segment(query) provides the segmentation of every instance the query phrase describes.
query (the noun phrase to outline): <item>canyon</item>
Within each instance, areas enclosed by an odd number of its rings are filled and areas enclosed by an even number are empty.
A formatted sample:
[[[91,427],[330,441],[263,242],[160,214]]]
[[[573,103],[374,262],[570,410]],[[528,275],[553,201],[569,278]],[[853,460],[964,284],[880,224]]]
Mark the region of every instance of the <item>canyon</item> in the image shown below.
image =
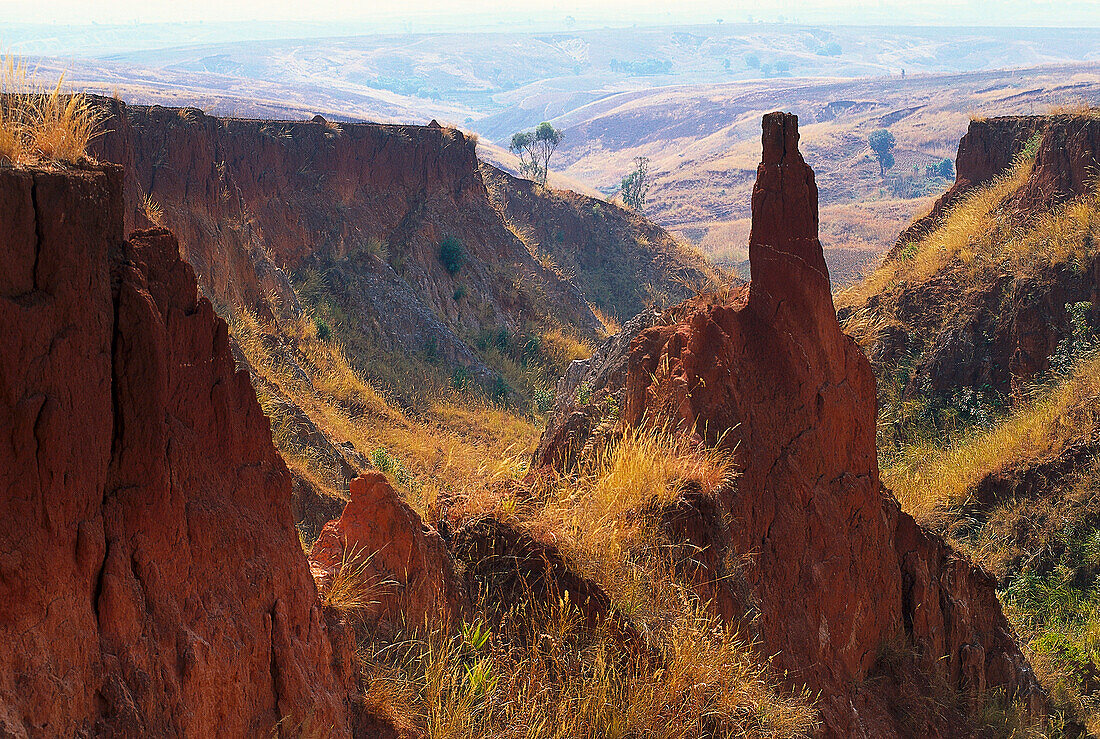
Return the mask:
[[[481,164],[464,134],[444,127],[218,119],[187,109],[139,108],[103,99],[109,118],[93,153],[111,164],[0,171],[4,272],[0,300],[0,414],[9,442],[0,446],[5,516],[0,531],[1,726],[11,735],[184,734],[377,736],[399,731],[366,707],[358,640],[423,620],[464,618],[485,583],[503,583],[499,614],[525,598],[552,603],[573,592],[590,629],[609,621],[615,641],[643,661],[665,659],[567,550],[497,510],[453,521],[458,505],[422,516],[408,504],[364,452],[328,441],[346,465],[347,498],[339,490],[310,524],[319,531],[307,556],[292,506],[295,485],[256,395],[264,383],[219,313],[259,315],[277,326],[324,309],[352,357],[432,355],[426,365],[460,366],[486,382],[495,372],[475,339],[502,326],[553,325],[594,341],[601,333],[594,306],[627,322],[587,360],[572,363],[558,386],[547,430],[524,474],[500,483],[520,506],[539,502],[541,480],[564,480],[586,453],[640,428],[660,426],[691,447],[730,454],[739,472],[709,491],[687,491],[657,514],[667,538],[705,553],[677,571],[728,625],[744,624],[783,690],[813,693],[821,736],[968,736],[988,694],[1000,694],[1040,720],[1048,704],[997,600],[994,580],[903,511],[881,481],[876,444],[876,384],[870,362],[839,324],[819,231],[818,184],[799,150],[798,117],[776,112],[763,116],[762,153],[751,198],[750,279],[695,294],[680,281],[706,278],[705,263],[646,220],[581,195],[544,193]],[[358,623],[324,603],[355,551],[377,553],[367,565],[393,585]],[[469,259],[453,272],[437,256],[446,235],[461,239]],[[305,290],[311,269],[325,274],[323,301]],[[726,553],[748,561],[737,579],[722,570]],[[608,253],[621,254],[629,276],[608,276]],[[640,281],[657,281],[665,301],[648,301]],[[959,700],[935,709],[941,680]],[[494,560],[523,564],[499,572]]]

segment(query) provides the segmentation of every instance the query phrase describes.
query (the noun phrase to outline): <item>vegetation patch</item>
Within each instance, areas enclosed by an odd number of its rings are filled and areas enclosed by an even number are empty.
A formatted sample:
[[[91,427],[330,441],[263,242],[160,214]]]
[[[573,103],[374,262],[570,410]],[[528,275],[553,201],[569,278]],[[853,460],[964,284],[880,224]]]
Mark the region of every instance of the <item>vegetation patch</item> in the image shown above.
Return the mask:
[[[491,516],[538,539],[554,541],[565,560],[609,595],[615,618],[592,621],[579,605],[577,594],[565,591],[548,598],[520,598],[501,614],[496,603],[480,600],[468,623],[452,632],[436,632],[388,644],[365,644],[362,649],[368,705],[403,726],[414,727],[429,737],[532,736],[799,737],[812,735],[818,721],[809,695],[782,689],[762,656],[740,634],[718,622],[677,574],[650,520],[638,514],[655,500],[675,500],[689,485],[711,494],[733,480],[732,461],[720,451],[701,449],[662,430],[633,432],[588,460],[576,473],[529,487],[515,483],[470,490],[456,502],[458,517]],[[647,646],[623,639],[622,620]],[[522,475],[524,465],[513,465],[512,475]],[[528,592],[540,592],[544,585],[529,584]]]
[[[460,239],[451,235],[444,237],[440,244],[439,255],[440,261],[449,274],[454,275],[458,273],[466,263],[468,257],[465,248]]]
[[[52,88],[35,81],[28,73],[26,66],[10,58],[0,58],[0,163],[6,163],[10,166],[27,166],[52,162],[77,163],[87,159],[87,144],[96,136],[101,115],[82,94],[67,94],[62,91],[63,75]]]

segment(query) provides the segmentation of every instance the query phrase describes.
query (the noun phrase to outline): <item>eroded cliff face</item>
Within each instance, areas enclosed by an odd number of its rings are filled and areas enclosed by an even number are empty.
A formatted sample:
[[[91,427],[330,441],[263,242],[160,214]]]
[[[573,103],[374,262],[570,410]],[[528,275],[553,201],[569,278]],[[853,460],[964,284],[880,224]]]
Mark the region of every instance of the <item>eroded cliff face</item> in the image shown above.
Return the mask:
[[[204,294],[228,310],[240,307],[262,312],[299,309],[292,281],[303,281],[311,268],[325,275],[326,293],[349,318],[340,337],[352,349],[383,350],[406,356],[428,352],[449,365],[462,365],[487,378],[490,373],[467,344],[477,333],[549,318],[588,337],[599,325],[576,286],[539,264],[491,206],[479,169],[474,143],[456,129],[428,126],[217,119],[192,109],[127,106],[117,101],[103,101],[111,113],[92,149],[99,159],[122,164],[126,171],[126,225],[143,226],[153,217],[177,233],[185,257],[194,267]],[[439,259],[440,244],[447,235],[461,240],[467,259],[454,274]],[[161,209],[159,215],[144,202],[146,196]]]
[[[949,210],[967,194],[991,181],[1009,170],[1016,158],[1027,146],[1032,137],[1043,129],[1043,118],[1035,116],[1013,116],[971,120],[966,134],[960,141],[955,163],[956,181],[934,204],[930,212],[914,221],[900,236],[894,248],[889,252],[887,259],[894,258],[904,246],[919,239],[936,228]]]
[[[868,352],[880,376],[894,374],[899,364],[911,364],[901,392],[907,398],[930,393],[943,396],[960,391],[1008,395],[1023,391],[1051,369],[1050,361],[1062,339],[1072,336],[1075,327],[1067,306],[1085,301],[1092,304],[1086,319],[1094,329],[1100,325],[1100,259],[1090,218],[1082,212],[1058,222],[1058,227],[1030,244],[1020,238],[1076,202],[1094,210],[1095,177],[1100,165],[1100,119],[1086,114],[996,118],[973,121],[959,145],[956,183],[937,201],[930,213],[911,224],[886,258],[887,264],[904,265],[923,238],[937,239],[951,211],[975,191],[1010,174],[1022,180],[994,206],[1002,228],[1001,236],[1011,254],[988,255],[980,232],[969,236],[977,251],[964,265],[957,259],[931,275],[897,280],[859,304],[841,307],[842,320],[861,312],[888,327],[869,341]],[[1003,269],[992,265],[1006,260],[1012,263]]]
[[[290,513],[290,476],[276,450],[247,374],[236,369],[225,324],[197,291],[194,274],[168,231],[150,230],[123,241],[122,170],[109,167],[55,172],[1,171],[0,274],[0,421],[0,497],[0,732],[14,736],[171,735],[350,735],[359,723],[353,700],[357,685],[354,651],[341,633],[326,628]]]
[[[875,381],[868,362],[857,345],[841,331],[834,312],[829,279],[817,233],[817,191],[813,174],[798,152],[797,118],[776,112],[764,117],[763,156],[753,197],[750,285],[722,298],[711,296],[692,299],[655,318],[615,358],[596,354],[600,361],[573,373],[570,383],[591,385],[592,407],[609,406],[602,398],[613,395],[621,411],[620,426],[668,422],[706,443],[732,451],[743,474],[720,496],[735,551],[752,561],[745,574],[754,599],[761,647],[792,682],[820,692],[826,736],[966,735],[963,717],[899,710],[915,694],[929,694],[932,686],[913,677],[941,672],[952,686],[978,702],[983,691],[998,686],[1012,695],[1035,700],[1039,690],[996,600],[993,581],[913,522],[881,487],[877,462]],[[570,429],[567,421],[594,413],[559,394],[561,405],[536,455],[536,461],[560,463],[588,441],[583,423]],[[884,679],[884,653],[901,644],[905,666]]]

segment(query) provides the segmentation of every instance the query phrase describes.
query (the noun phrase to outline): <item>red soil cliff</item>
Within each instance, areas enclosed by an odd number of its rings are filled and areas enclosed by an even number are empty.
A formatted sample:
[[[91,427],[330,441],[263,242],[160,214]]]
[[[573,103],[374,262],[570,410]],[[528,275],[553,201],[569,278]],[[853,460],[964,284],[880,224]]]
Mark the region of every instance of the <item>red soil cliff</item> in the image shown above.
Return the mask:
[[[160,207],[159,221],[178,235],[184,256],[195,268],[203,293],[221,309],[299,310],[291,279],[312,268],[324,274],[331,298],[350,318],[340,338],[353,350],[389,350],[404,358],[429,350],[447,363],[469,366],[477,375],[489,372],[465,343],[471,334],[549,317],[586,335],[594,335],[599,324],[575,286],[535,261],[493,208],[481,175],[474,142],[455,129],[432,126],[217,119],[192,109],[130,106],[111,100],[102,102],[109,115],[91,149],[99,159],[123,165],[126,173],[126,222],[129,228],[150,225],[144,194]],[[450,274],[439,258],[440,243],[446,235],[459,238],[468,257],[458,273]]]
[[[904,371],[905,399],[932,394],[947,397],[959,391],[1022,395],[1051,369],[1051,358],[1062,340],[1073,335],[1075,327],[1066,305],[1091,302],[1087,318],[1094,331],[1100,326],[1100,259],[1096,255],[1093,235],[1086,230],[1081,235],[1067,234],[1064,240],[1081,239],[1072,258],[1054,257],[1037,249],[1010,269],[978,266],[980,261],[954,261],[930,275],[896,280],[880,291],[840,310],[843,321],[862,311],[886,327],[874,336],[867,350],[880,378],[900,378],[899,366],[912,365]],[[1065,203],[1093,198],[1096,173],[1100,170],[1100,117],[1061,114],[1049,116],[1007,117],[973,121],[959,145],[956,183],[939,199],[929,214],[917,220],[901,236],[886,260],[905,260],[912,244],[937,231],[952,208],[972,192],[1011,171],[1015,165],[1029,167],[1020,185],[997,205],[998,218],[1013,224],[1017,236],[1004,235],[1005,241],[1021,237]],[[1021,156],[1029,151],[1035,155],[1033,164]],[[1064,242],[1050,251],[1055,254],[1067,247]]]
[[[798,152],[797,118],[775,112],[764,117],[763,156],[752,201],[751,283],[727,300],[703,296],[678,306],[635,337],[626,353],[627,373],[608,373],[622,384],[601,389],[620,398],[623,425],[668,420],[704,441],[733,451],[743,474],[722,497],[735,551],[753,562],[745,573],[759,614],[756,625],[764,653],[773,654],[790,681],[820,691],[826,736],[966,735],[961,717],[913,712],[901,719],[900,705],[932,687],[915,676],[940,671],[951,686],[977,699],[986,688],[1001,687],[1015,695],[1029,696],[1038,689],[996,600],[993,581],[915,524],[880,486],[875,443],[876,413],[875,382],[868,362],[856,344],[840,330],[833,308],[829,279],[817,233],[817,191],[813,173]],[[883,656],[903,644],[905,669],[890,671]],[[545,461],[564,458],[544,441],[538,452]]]
[[[947,212],[967,194],[1006,173],[1036,135],[1041,137],[1032,174],[1025,188],[1016,198],[1014,205],[1022,211],[1042,210],[1085,193],[1094,178],[1100,152],[1100,119],[1070,114],[1047,116],[1011,116],[972,120],[966,133],[960,142],[956,158],[956,182],[934,204],[930,212],[917,220],[902,233],[887,258],[893,258],[905,245],[918,240],[935,229],[942,221]]]
[[[289,509],[290,476],[271,442],[270,429],[246,375],[235,368],[226,328],[206,299],[198,297],[192,268],[180,259],[173,235],[158,229],[123,240],[122,171],[109,168],[61,172],[0,171],[0,335],[0,497],[0,733],[15,736],[296,736],[309,731],[328,736],[350,735],[356,724],[354,653],[330,640]]]

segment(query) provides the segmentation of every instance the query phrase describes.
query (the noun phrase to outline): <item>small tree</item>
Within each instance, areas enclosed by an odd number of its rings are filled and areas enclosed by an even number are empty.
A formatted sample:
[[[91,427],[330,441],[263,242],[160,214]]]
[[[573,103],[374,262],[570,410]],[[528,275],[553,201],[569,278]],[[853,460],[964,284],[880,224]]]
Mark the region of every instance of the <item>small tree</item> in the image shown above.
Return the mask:
[[[440,247],[439,258],[445,269],[452,275],[457,274],[465,263],[467,256],[462,242],[456,237],[449,235],[442,240]]]
[[[951,159],[945,158],[939,163],[938,167],[939,175],[944,178],[947,179],[953,178],[955,174],[954,165]]]
[[[649,159],[645,157],[636,157],[634,161],[636,169],[622,179],[621,190],[621,196],[624,203],[633,210],[641,212],[645,206],[650,185],[648,178]]]
[[[521,174],[545,186],[547,181],[549,161],[564,137],[564,133],[547,122],[542,122],[533,132],[518,132],[514,134],[510,143],[510,150],[519,157]]]
[[[535,181],[539,181],[540,170],[534,149],[534,136],[529,132],[518,132],[513,135],[508,149],[519,157],[520,163],[520,174]]]
[[[880,165],[880,172],[881,176],[885,177],[886,171],[894,166],[895,160],[892,152],[896,143],[895,137],[891,132],[884,128],[873,130],[868,137],[868,142],[872,150]]]

